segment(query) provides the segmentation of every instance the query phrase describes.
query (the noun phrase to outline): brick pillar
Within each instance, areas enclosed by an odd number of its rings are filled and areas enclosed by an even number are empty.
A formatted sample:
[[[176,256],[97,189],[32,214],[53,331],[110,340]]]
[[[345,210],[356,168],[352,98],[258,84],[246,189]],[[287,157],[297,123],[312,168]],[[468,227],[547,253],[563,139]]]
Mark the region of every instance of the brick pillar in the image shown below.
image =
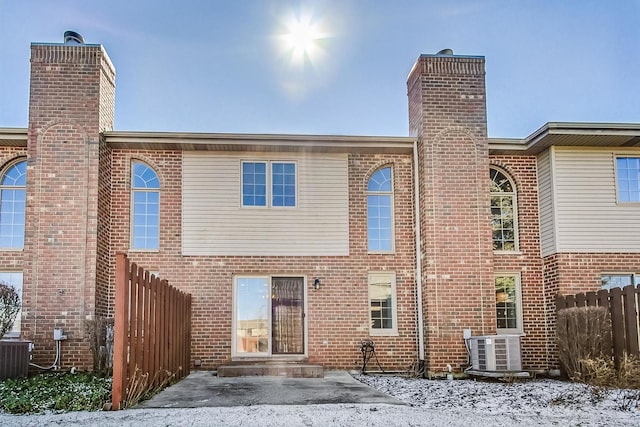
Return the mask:
[[[484,58],[443,54],[421,56],[409,75],[408,86],[410,132],[418,138],[418,155],[421,207],[420,217],[422,254],[423,308],[427,369],[441,372],[449,363],[456,371],[468,359],[463,338],[463,329],[470,328],[474,335],[495,333],[495,308],[493,276],[493,259],[490,216],[489,164],[486,119]]]
[[[31,45],[31,78],[29,112],[26,228],[24,254],[24,282],[23,301],[26,317],[23,323],[23,336],[35,342],[35,363],[52,364],[54,354],[53,328],[63,328],[68,339],[62,343],[62,367],[92,368],[92,359],[84,322],[94,317],[96,310],[97,265],[98,253],[98,230],[104,222],[104,212],[99,221],[98,194],[101,189],[100,158],[105,152],[100,143],[100,131],[113,129],[115,90],[115,70],[102,46],[71,42],[65,44],[35,43]]]

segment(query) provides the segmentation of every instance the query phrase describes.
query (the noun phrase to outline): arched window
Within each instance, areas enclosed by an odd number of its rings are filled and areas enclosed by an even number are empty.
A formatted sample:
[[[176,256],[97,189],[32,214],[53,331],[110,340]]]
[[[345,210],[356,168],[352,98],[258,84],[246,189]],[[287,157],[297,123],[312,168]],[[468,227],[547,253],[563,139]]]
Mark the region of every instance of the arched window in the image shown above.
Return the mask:
[[[389,166],[377,170],[370,178],[368,182],[368,191],[367,195],[368,211],[367,217],[368,221],[368,250],[371,252],[388,252],[393,251],[393,191],[392,168]]]
[[[512,252],[518,250],[517,221],[517,208],[515,187],[512,181],[506,173],[496,168],[490,168],[491,186],[491,204],[493,239],[493,251],[507,251]]]
[[[133,203],[131,248],[143,250],[155,250],[159,249],[159,193],[160,185],[158,177],[154,170],[145,164],[138,162],[134,162],[132,166],[132,199]]]
[[[2,175],[0,183],[0,248],[22,249],[24,246],[25,222],[26,180],[26,161],[22,160],[13,164],[6,169]]]

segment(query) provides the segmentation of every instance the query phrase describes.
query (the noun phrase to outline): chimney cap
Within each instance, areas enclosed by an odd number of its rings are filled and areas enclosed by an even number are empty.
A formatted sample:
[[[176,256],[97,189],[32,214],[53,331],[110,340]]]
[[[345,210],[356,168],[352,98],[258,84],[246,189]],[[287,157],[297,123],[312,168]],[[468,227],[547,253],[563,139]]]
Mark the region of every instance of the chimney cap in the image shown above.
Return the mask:
[[[449,48],[444,48],[446,49],[443,49],[438,52],[437,51],[437,55],[453,55],[453,50]]]
[[[64,32],[64,43],[67,44],[84,44],[84,38],[78,33],[74,31],[69,30]]]

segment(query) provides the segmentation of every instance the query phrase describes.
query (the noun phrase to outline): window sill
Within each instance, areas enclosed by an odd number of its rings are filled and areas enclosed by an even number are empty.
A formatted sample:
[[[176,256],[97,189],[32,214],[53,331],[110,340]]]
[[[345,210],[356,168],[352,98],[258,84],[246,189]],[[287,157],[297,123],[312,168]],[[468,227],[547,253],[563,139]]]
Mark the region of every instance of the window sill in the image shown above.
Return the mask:
[[[161,251],[158,249],[136,249],[130,248],[128,251],[128,252],[133,253],[158,253]]]
[[[5,252],[23,252],[24,250],[24,248],[18,248],[4,247],[0,247],[0,252],[4,251]]]
[[[514,336],[525,337],[526,335],[525,333],[521,331],[507,330],[502,330],[498,329],[496,332],[496,335],[509,335]]]
[[[391,337],[395,337],[399,336],[398,331],[396,330],[391,329],[387,330],[376,330],[370,329],[369,335],[372,337],[383,337],[387,336]]]
[[[493,251],[493,254],[496,255],[522,255],[522,252],[518,250],[519,251]]]

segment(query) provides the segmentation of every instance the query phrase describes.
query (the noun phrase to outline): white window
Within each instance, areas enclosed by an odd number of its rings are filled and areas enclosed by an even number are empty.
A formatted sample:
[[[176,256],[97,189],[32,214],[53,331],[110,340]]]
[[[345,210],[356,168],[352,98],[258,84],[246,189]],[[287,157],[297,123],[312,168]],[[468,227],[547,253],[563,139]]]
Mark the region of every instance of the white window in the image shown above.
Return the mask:
[[[518,251],[517,208],[515,186],[511,180],[504,171],[492,167],[490,170],[491,184],[491,204],[493,239],[493,250],[497,252],[503,251],[508,252]]]
[[[13,164],[6,169],[2,175],[0,182],[0,248],[22,249],[24,245],[25,224],[26,190],[26,161],[22,160]]]
[[[640,157],[617,157],[616,160],[617,185],[618,195],[618,202],[625,203],[635,203],[640,202]]]
[[[606,273],[601,275],[601,285],[602,289],[610,290],[614,288],[623,288],[630,285],[637,285],[640,281],[640,275],[635,273]]]
[[[370,316],[370,335],[374,336],[389,335],[398,335],[397,320],[396,283],[396,277],[394,272],[371,272],[368,277]]]
[[[519,273],[505,273],[495,275],[495,296],[496,306],[497,332],[500,334],[521,334],[524,332],[523,327],[522,304],[521,286]]]
[[[249,161],[242,161],[241,174],[242,179],[241,190],[242,191],[241,200],[242,206],[247,207],[253,206],[260,207],[296,207],[297,192],[296,162],[264,161],[257,162]]]
[[[157,175],[153,169],[143,163],[137,162],[132,163],[132,200],[133,204],[132,215],[132,225],[131,248],[139,250],[155,250],[159,249],[159,220],[160,216],[159,211],[160,183]]]
[[[367,205],[368,237],[368,248],[369,252],[391,252],[394,248],[393,227],[394,223],[393,210],[393,191],[392,168],[388,166],[375,171],[368,181]]]
[[[23,272],[15,272],[5,271],[0,273],[0,283],[2,283],[13,287],[16,291],[22,303]],[[12,328],[7,332],[6,337],[19,337],[21,328],[21,320],[22,310],[20,310],[17,315]]]

